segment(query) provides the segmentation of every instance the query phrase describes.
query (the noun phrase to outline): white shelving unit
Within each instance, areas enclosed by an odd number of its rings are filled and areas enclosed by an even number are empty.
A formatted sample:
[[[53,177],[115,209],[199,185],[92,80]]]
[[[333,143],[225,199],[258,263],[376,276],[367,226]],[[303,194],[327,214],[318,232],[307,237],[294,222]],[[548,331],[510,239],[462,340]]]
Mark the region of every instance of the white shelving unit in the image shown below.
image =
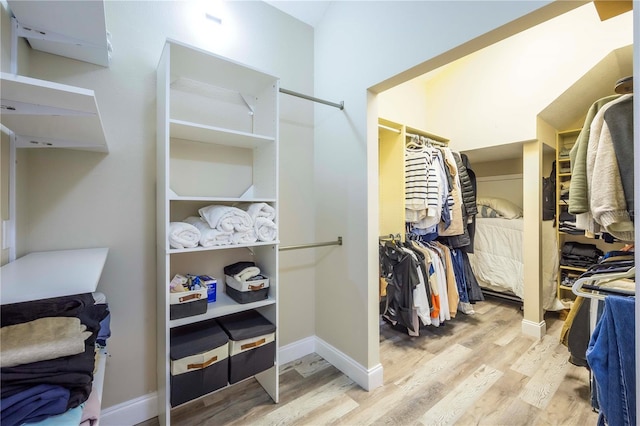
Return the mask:
[[[238,203],[265,202],[276,209],[276,224],[278,207],[278,78],[200,49],[172,40],[167,40],[157,68],[157,124],[157,166],[158,328],[158,408],[160,424],[166,425],[171,423],[170,386],[170,329],[255,308],[278,327],[278,239],[270,242],[185,249],[172,249],[168,242],[169,223],[198,215],[198,209],[212,204],[231,205]],[[205,314],[173,320],[169,319],[169,283],[175,274],[208,274],[218,279],[216,302],[210,303]],[[223,267],[239,261],[253,261],[270,280],[269,298],[253,303],[239,304],[225,294]],[[273,367],[255,376],[274,401],[278,401],[278,363],[276,358]]]

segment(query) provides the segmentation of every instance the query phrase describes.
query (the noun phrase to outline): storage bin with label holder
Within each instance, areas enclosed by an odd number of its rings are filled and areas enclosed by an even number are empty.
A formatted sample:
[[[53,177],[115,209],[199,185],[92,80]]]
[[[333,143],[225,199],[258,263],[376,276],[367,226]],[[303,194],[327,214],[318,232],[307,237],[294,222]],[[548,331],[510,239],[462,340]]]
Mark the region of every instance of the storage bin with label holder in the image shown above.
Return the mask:
[[[268,298],[269,286],[269,278],[260,275],[252,279],[245,281],[238,281],[233,277],[225,274],[226,291],[227,295],[237,302],[243,304],[262,300]]]
[[[228,382],[228,356],[229,352],[228,341],[228,336],[215,320],[209,320],[172,329],[170,336],[170,368],[171,372],[170,385],[170,400],[172,407],[179,405],[226,386]]]
[[[170,293],[170,320],[178,319],[195,315],[203,314],[207,312],[207,287],[200,288],[202,289],[180,292]]]
[[[253,309],[252,310],[226,316],[218,319],[220,324],[229,337],[229,383],[235,383],[271,368],[275,363],[276,346],[275,337],[276,326]]]

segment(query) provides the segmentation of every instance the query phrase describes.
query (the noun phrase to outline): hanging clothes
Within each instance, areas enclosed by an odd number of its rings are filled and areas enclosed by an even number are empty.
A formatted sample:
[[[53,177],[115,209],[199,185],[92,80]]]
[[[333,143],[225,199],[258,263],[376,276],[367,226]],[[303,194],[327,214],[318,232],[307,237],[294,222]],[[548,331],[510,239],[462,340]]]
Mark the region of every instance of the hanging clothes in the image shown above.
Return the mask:
[[[589,197],[589,210],[596,225],[601,226],[603,230],[624,241],[632,241],[634,237],[634,227],[627,206],[621,175],[620,165],[617,160],[611,133],[604,118],[605,113],[613,106],[621,102],[628,101],[633,95],[622,95],[621,97],[606,104],[598,111],[591,125],[590,135],[587,148],[586,169],[587,186]],[[625,172],[633,174],[633,163],[632,158],[621,163],[625,166]],[[632,145],[632,139],[618,141],[619,145]],[[589,225],[588,230],[599,231],[595,225]]]

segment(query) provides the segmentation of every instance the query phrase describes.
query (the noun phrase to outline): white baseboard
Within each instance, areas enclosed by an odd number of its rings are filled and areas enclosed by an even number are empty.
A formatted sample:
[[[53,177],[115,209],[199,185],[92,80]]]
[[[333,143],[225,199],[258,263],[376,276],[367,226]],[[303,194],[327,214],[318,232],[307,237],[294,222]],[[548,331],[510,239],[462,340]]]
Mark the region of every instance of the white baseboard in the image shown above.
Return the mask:
[[[316,352],[315,336],[309,336],[309,337],[302,339],[281,347],[278,350],[279,365],[283,365],[289,362],[296,360],[305,356]]]
[[[131,426],[149,419],[156,417],[158,413],[158,404],[156,392],[148,394],[102,410],[100,416],[99,422],[101,426]]]
[[[546,333],[546,323],[544,320],[539,323],[537,323],[524,319],[522,321],[522,330],[523,334],[534,337],[534,338],[541,339]]]
[[[333,365],[367,391],[372,390],[383,385],[383,366],[379,364],[370,369],[367,369],[342,352],[316,336],[311,336],[281,347],[278,351],[279,365],[285,364],[312,353],[316,353]],[[154,392],[102,410],[100,420],[100,426],[131,426],[157,416],[158,412],[157,394]]]
[[[341,371],[364,389],[370,391],[382,385],[383,383],[383,366],[379,364],[370,369],[364,367],[348,356],[320,338],[316,336],[316,353]]]

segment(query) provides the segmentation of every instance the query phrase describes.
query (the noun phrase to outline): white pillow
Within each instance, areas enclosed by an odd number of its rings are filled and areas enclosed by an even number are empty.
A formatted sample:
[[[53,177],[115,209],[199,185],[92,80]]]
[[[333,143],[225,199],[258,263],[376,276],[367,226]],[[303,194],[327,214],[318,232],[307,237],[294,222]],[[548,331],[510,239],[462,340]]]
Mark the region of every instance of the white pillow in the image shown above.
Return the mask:
[[[522,217],[523,213],[522,208],[508,200],[496,197],[480,197],[475,201],[479,205],[488,206],[496,211],[503,217],[507,219],[513,219],[517,218]]]

